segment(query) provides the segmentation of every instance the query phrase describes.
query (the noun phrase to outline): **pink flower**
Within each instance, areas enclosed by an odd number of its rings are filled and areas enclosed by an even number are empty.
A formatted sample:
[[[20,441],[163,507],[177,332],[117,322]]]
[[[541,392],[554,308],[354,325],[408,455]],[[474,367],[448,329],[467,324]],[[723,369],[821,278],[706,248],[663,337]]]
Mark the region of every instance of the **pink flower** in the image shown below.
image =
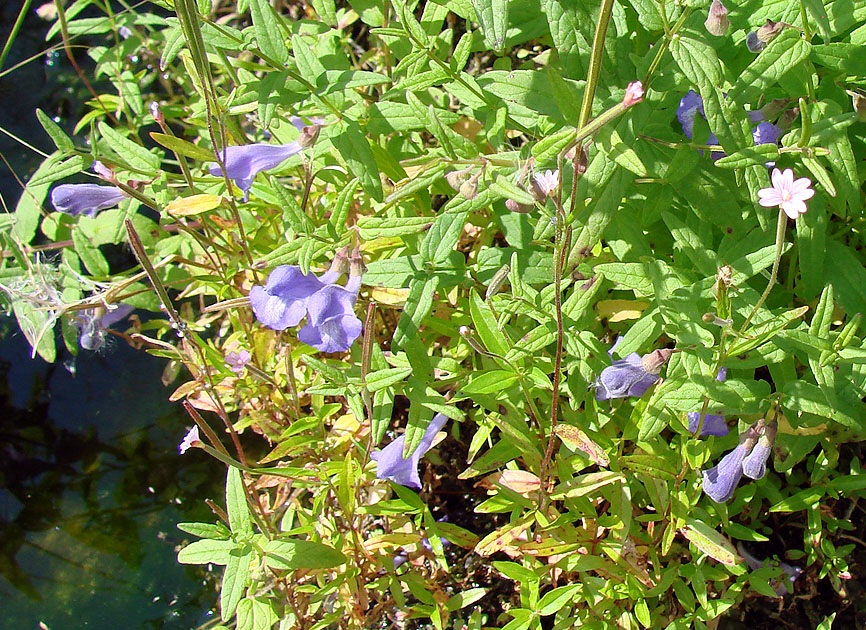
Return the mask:
[[[622,105],[627,108],[639,103],[643,100],[645,93],[642,83],[639,80],[628,84],[622,103]]]
[[[534,177],[534,183],[540,193],[540,196],[542,200],[546,197],[554,194],[559,184],[559,170],[548,170],[543,173],[536,174]]]
[[[184,454],[189,448],[195,447],[200,448],[203,444],[200,439],[198,426],[193,426],[183,439],[179,446],[179,450],[180,454]]]
[[[769,188],[765,188],[758,191],[760,205],[767,207],[779,206],[789,218],[796,219],[798,215],[807,212],[805,201],[813,197],[815,191],[810,188],[811,180],[805,177],[794,180],[794,175],[792,169],[785,169],[784,171],[774,168],[771,178],[773,186]]]

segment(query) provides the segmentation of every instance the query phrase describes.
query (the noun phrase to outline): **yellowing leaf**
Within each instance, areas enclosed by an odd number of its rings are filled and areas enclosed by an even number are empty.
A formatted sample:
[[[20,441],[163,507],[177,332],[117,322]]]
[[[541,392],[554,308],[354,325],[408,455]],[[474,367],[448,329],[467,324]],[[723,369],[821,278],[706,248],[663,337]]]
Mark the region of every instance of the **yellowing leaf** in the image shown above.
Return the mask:
[[[560,424],[555,428],[554,432],[567,447],[574,451],[578,450],[584,452],[594,463],[605,468],[610,462],[609,458],[602,448],[591,439],[588,435],[578,428],[572,425],[564,424]]]
[[[523,495],[527,495],[538,490],[540,486],[539,478],[531,472],[518,470],[506,470],[499,473],[490,474],[476,484],[490,490],[496,490],[496,484],[498,484]]]
[[[634,300],[625,300],[616,299],[612,300],[603,300],[598,302],[597,306],[597,310],[599,317],[606,318],[612,323],[639,318],[644,310],[649,307],[649,302]]]
[[[743,560],[732,545],[724,536],[701,521],[691,520],[679,531],[701,551],[723,564],[730,565],[735,565]]]
[[[371,288],[370,294],[373,300],[382,304],[397,306],[405,304],[409,291],[408,289],[377,288]]]
[[[167,205],[165,209],[167,213],[177,216],[190,216],[199,214],[216,208],[222,203],[222,197],[209,194],[200,194],[174,200]]]

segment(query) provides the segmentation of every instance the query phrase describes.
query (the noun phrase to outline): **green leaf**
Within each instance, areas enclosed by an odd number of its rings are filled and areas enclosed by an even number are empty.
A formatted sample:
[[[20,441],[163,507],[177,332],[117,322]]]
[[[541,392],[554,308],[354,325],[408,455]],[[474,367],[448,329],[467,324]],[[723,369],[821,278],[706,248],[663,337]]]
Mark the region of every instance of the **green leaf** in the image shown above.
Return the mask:
[[[70,137],[64,132],[62,128],[40,109],[36,108],[36,115],[39,122],[48,135],[50,136],[56,147],[62,153],[68,153],[74,151],[74,144]]]
[[[825,6],[823,0],[801,0],[809,16],[813,20],[817,23],[822,39],[826,42],[830,42],[833,35]]]
[[[536,606],[536,610],[540,616],[546,616],[554,614],[560,610],[571,601],[574,596],[582,589],[582,584],[572,584],[552,589],[543,595]]]
[[[376,85],[390,83],[391,79],[386,75],[378,73],[366,71],[346,70],[327,70],[317,79],[317,86],[325,93],[339,92],[341,93],[349,89],[361,88]]]
[[[242,597],[250,574],[250,565],[253,554],[251,547],[244,553],[230,553],[222,581],[220,599],[221,617],[223,621],[231,620]]]
[[[771,161],[776,161],[779,156],[778,145],[771,143],[750,147],[746,147],[737,151],[730,155],[721,158],[715,161],[715,166],[720,168],[731,169],[743,168],[750,165],[762,165],[766,162]]]
[[[535,203],[535,199],[530,193],[516,185],[507,178],[501,174],[497,174],[494,179],[489,185],[489,189],[499,197],[506,199],[512,199],[520,204],[527,205],[534,207]]]
[[[807,488],[788,497],[776,503],[769,508],[769,512],[798,512],[812,508],[818,505],[825,493],[823,488]]]
[[[182,531],[203,538],[207,538],[219,540],[227,540],[230,535],[230,531],[221,523],[216,524],[192,522],[177,523],[176,527]]]
[[[233,466],[228,467],[226,486],[226,504],[230,528],[233,534],[248,536],[252,534],[252,524],[241,474],[239,470]]]
[[[769,320],[756,325],[751,328],[746,332],[745,336],[735,341],[728,351],[728,356],[735,356],[743,354],[754,348],[759,346],[773,338],[795,320],[803,316],[808,310],[809,306],[804,306],[799,308],[788,311]]]
[[[802,380],[796,380],[787,384],[784,388],[785,397],[782,402],[785,408],[796,412],[809,413],[825,418],[833,420],[845,426],[859,430],[866,428],[862,411],[862,404],[857,403],[855,408],[850,408],[840,396],[832,405],[828,400],[826,394],[817,386]]]
[[[495,314],[492,310],[473,289],[470,293],[470,313],[473,325],[480,339],[488,351],[499,356],[505,356],[508,352],[511,345],[503,332],[499,330]]]
[[[811,45],[804,39],[798,29],[786,28],[779,33],[746,69],[742,72],[732,88],[728,92],[728,97],[731,101],[740,105],[756,100],[761,95],[778,82],[780,78],[808,57],[811,51]]]
[[[504,48],[508,18],[509,0],[472,0],[473,7],[480,22],[484,36],[485,44],[489,49],[501,52]]]
[[[345,161],[351,172],[360,180],[362,188],[375,200],[381,202],[383,198],[383,193],[377,165],[368,140],[357,123],[345,119],[334,127],[335,131],[330,135],[330,140]]]
[[[292,50],[298,70],[305,80],[315,86],[318,82],[318,77],[324,73],[325,69],[315,52],[314,40],[296,35],[292,35]]]
[[[398,321],[393,337],[392,342],[395,348],[400,348],[404,346],[409,338],[417,338],[421,324],[432,308],[433,301],[439,282],[439,277],[435,275],[429,277],[413,279],[409,287],[409,293],[403,310]]]
[[[345,556],[337,550],[325,544],[313,541],[299,540],[274,539],[267,542],[264,546],[264,560],[266,565],[275,569],[326,569],[338,566],[346,561]]]
[[[189,544],[178,552],[178,562],[182,564],[207,564],[226,565],[230,561],[231,553],[229,553],[238,548],[237,542],[229,540],[225,540],[203,539]]]
[[[281,64],[287,63],[289,57],[287,48],[283,38],[278,18],[270,4],[269,0],[249,0],[252,20],[258,48],[268,58]]]
[[[93,276],[104,277],[109,274],[109,266],[105,258],[96,246],[95,247],[90,239],[86,237],[80,229],[72,230],[72,239],[74,246],[76,252],[89,273]]]
[[[111,149],[116,153],[120,163],[127,165],[133,169],[144,174],[154,176],[158,173],[162,160],[162,156],[151,152],[140,144],[125,137],[100,120],[98,128],[104,139]]]
[[[490,394],[503,392],[513,385],[519,379],[519,375],[507,370],[490,370],[483,372],[474,374],[469,382],[462,386],[461,389],[464,393],[471,394]]]
[[[733,546],[723,535],[701,521],[691,520],[680,531],[685,537],[703,552],[721,563],[733,566],[743,561]]]
[[[337,22],[335,2],[334,0],[312,0],[311,3],[317,15],[322,21],[330,26],[337,26]]]
[[[413,372],[411,367],[399,368],[387,368],[369,373],[366,378],[367,389],[372,393],[384,389],[402,381]]]
[[[173,136],[157,132],[150,132],[150,136],[154,141],[178,155],[201,161],[210,162],[215,161],[215,154],[210,150]]]
[[[723,413],[754,413],[760,411],[760,400],[769,395],[769,384],[765,381],[746,381],[731,379],[721,382],[705,375],[692,375],[690,381],[679,378],[672,378],[665,381],[658,387],[659,400],[675,411],[693,411],[702,407],[704,395],[709,397],[711,405],[720,407]]]
[[[429,217],[376,217],[367,216],[358,218],[358,226],[361,238],[368,241],[378,238],[389,238],[415,234],[423,231],[432,225],[433,219]]]

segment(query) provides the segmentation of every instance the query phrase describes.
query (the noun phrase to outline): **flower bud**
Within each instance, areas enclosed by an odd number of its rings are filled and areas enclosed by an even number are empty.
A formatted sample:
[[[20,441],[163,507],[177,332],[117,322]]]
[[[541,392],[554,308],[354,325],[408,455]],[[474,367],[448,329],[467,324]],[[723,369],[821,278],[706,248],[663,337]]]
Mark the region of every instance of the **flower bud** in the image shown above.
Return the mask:
[[[627,108],[639,103],[643,100],[645,93],[642,83],[640,81],[636,81],[629,84],[626,90],[622,103],[623,106]]]
[[[783,22],[774,22],[768,19],[764,26],[760,27],[756,32],[758,40],[766,44],[773,40],[784,27],[789,26]]]
[[[459,191],[465,198],[470,200],[475,198],[477,196],[478,188],[478,182],[482,172],[480,171],[475,174],[459,186]]]
[[[506,208],[511,212],[522,213],[528,213],[532,210],[532,206],[525,204],[521,204],[516,201],[512,199],[507,199],[505,203]]]
[[[470,173],[474,166],[470,166],[460,170],[450,172],[445,175],[446,180],[451,187],[455,190],[459,190],[461,185],[468,179]]]
[[[866,96],[856,93],[852,93],[852,103],[854,111],[856,114],[859,121],[866,122]]]
[[[720,0],[713,0],[709,10],[708,16],[704,24],[708,32],[715,36],[724,36],[727,32],[729,28],[729,21],[727,17],[727,9]]]
[[[641,367],[647,372],[651,374],[659,374],[662,365],[667,362],[673,352],[673,349],[659,349],[641,357]]]
[[[318,137],[320,129],[320,125],[310,125],[302,128],[298,137],[297,142],[303,148],[311,147],[316,141]]]
[[[766,47],[766,43],[762,41],[758,37],[757,32],[753,31],[748,33],[745,42],[747,47],[751,52],[755,53],[759,53]]]

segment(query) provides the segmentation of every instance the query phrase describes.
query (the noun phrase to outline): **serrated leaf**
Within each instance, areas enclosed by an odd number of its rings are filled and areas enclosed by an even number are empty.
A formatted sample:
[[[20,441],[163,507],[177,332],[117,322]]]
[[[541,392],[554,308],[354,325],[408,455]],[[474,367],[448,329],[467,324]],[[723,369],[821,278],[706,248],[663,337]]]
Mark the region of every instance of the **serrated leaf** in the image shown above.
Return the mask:
[[[751,102],[778,82],[780,78],[808,57],[812,47],[801,35],[799,29],[789,28],[784,28],[740,75],[734,85],[728,92],[728,97],[733,103],[742,104]]]
[[[122,164],[126,164],[133,169],[147,175],[156,175],[160,168],[162,156],[155,154],[139,144],[125,137],[105,123],[100,121],[97,126],[104,139],[109,146],[117,155]]]
[[[405,368],[387,368],[369,373],[366,378],[366,384],[368,389],[371,393],[384,389],[402,381],[413,372],[410,366]]]
[[[360,181],[362,188],[375,200],[381,202],[383,198],[383,193],[377,164],[368,140],[357,123],[345,119],[337,125],[334,133],[330,136],[330,140],[345,161],[350,170]]]
[[[42,127],[51,138],[59,152],[66,153],[70,152],[74,150],[74,144],[71,138],[64,132],[62,128],[40,109],[36,108],[36,114],[37,118]]]
[[[732,169],[743,168],[750,165],[762,165],[769,161],[776,161],[779,156],[778,145],[771,143],[767,143],[741,149],[730,155],[721,158],[715,161],[715,166],[726,169]]]
[[[433,219],[429,217],[374,217],[367,216],[359,218],[357,225],[359,229],[360,235],[363,240],[372,240],[378,238],[393,238],[417,233],[423,231],[432,225]]]
[[[473,374],[469,382],[463,385],[461,389],[464,393],[471,394],[493,394],[505,391],[519,379],[519,375],[513,373],[507,370],[491,370],[484,372]]]
[[[504,47],[508,18],[509,0],[471,0],[481,26],[486,46],[492,50],[501,51]]]
[[[502,331],[498,328],[496,316],[486,302],[473,289],[470,293],[470,314],[474,328],[485,347],[489,352],[503,357],[508,353],[511,344]]]
[[[222,621],[229,621],[234,617],[236,609],[243,595],[250,572],[250,564],[252,557],[252,547],[244,553],[230,553],[228,559],[222,580],[220,600],[221,615]]]
[[[268,0],[249,0],[249,5],[258,47],[266,57],[283,65],[289,59],[288,50],[283,39],[282,33],[278,19]]]

